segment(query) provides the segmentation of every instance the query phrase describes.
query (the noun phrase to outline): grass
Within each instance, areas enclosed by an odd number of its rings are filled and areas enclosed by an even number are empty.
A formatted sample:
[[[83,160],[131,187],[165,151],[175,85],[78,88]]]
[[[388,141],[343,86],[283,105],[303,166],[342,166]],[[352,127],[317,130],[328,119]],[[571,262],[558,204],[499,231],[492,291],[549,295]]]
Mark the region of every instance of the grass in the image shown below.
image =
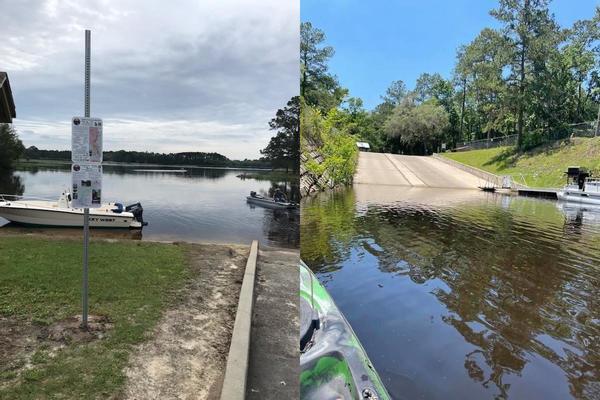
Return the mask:
[[[91,342],[68,344],[54,355],[43,345],[34,352],[29,365],[19,377],[12,371],[0,371],[0,398],[15,399],[48,399],[52,398],[81,399],[114,397],[125,382],[124,369],[133,346],[143,341],[160,317],[161,313],[176,297],[176,289],[181,287],[187,274],[183,248],[175,245],[137,242],[107,243],[94,241],[90,245],[89,295],[90,314],[108,316],[114,326],[103,339]],[[81,241],[15,237],[0,237],[0,316],[38,325],[47,325],[81,313],[82,246]]]
[[[566,181],[564,174],[568,166],[574,165],[588,168],[593,171],[595,176],[600,176],[600,137],[596,138],[575,138],[571,140],[558,142],[548,145],[542,146],[525,153],[517,152],[514,147],[501,147],[492,149],[476,150],[464,152],[444,153],[443,156],[468,165],[499,175],[511,175],[514,181],[533,187],[562,187]]]

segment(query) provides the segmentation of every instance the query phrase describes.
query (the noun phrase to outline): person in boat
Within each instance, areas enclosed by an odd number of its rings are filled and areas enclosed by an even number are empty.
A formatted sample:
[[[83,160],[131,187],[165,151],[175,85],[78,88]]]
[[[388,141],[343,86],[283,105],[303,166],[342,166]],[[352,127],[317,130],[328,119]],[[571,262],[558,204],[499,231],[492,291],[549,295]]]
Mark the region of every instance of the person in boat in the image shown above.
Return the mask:
[[[274,193],[274,197],[273,198],[275,202],[278,202],[283,203],[287,202],[287,199],[284,193],[278,188],[277,188]]]

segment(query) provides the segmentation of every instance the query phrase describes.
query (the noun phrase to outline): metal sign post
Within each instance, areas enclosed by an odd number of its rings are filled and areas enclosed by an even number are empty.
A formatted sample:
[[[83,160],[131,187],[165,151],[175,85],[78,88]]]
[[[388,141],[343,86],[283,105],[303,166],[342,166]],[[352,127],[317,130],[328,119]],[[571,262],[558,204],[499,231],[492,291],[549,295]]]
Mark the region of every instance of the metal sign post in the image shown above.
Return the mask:
[[[84,238],[83,259],[83,272],[82,295],[82,327],[87,330],[88,324],[88,258],[89,236],[89,209],[87,206],[84,210],[84,223],[83,234]],[[85,75],[84,116],[88,119],[90,116],[90,91],[91,47],[91,30],[85,30]]]

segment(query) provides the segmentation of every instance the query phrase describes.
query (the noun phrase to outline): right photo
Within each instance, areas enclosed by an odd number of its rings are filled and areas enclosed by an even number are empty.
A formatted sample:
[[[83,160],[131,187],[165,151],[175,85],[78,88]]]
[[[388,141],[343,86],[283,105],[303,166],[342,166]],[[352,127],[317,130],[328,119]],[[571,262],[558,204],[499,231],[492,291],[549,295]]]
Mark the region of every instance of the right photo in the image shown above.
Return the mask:
[[[301,205],[300,326],[300,398],[307,399],[600,399],[600,82],[600,6],[596,1],[540,0],[378,2],[302,0],[301,5],[300,54],[300,183]]]

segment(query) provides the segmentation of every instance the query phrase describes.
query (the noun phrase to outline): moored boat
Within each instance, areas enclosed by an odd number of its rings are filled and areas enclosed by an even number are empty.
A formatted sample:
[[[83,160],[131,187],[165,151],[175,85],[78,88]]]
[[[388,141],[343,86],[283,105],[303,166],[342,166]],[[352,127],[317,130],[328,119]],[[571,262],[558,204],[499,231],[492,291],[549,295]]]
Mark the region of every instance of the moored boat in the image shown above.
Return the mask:
[[[583,168],[575,166],[573,167],[569,167],[565,173],[567,176],[567,185],[561,190],[557,194],[558,199],[561,200],[573,203],[580,203],[600,205],[600,179],[595,178],[591,178],[591,174]]]
[[[374,367],[351,327],[327,291],[305,264],[300,262],[300,366],[301,370],[300,381],[300,398],[305,400],[330,399],[373,399],[386,400],[390,397]]]
[[[297,204],[287,201],[284,196],[278,199],[266,197],[259,194],[253,191],[250,195],[246,197],[248,203],[254,204],[265,207],[269,208],[278,209],[292,209],[297,208]]]
[[[71,208],[71,197],[69,192],[63,192],[57,201],[30,199],[7,195],[0,195],[0,216],[16,224],[55,227],[83,227],[84,221],[84,209]],[[125,207],[119,203],[105,203],[99,208],[91,208],[89,214],[89,227],[94,228],[122,228],[139,229],[148,224],[143,219],[143,208],[139,202]]]

